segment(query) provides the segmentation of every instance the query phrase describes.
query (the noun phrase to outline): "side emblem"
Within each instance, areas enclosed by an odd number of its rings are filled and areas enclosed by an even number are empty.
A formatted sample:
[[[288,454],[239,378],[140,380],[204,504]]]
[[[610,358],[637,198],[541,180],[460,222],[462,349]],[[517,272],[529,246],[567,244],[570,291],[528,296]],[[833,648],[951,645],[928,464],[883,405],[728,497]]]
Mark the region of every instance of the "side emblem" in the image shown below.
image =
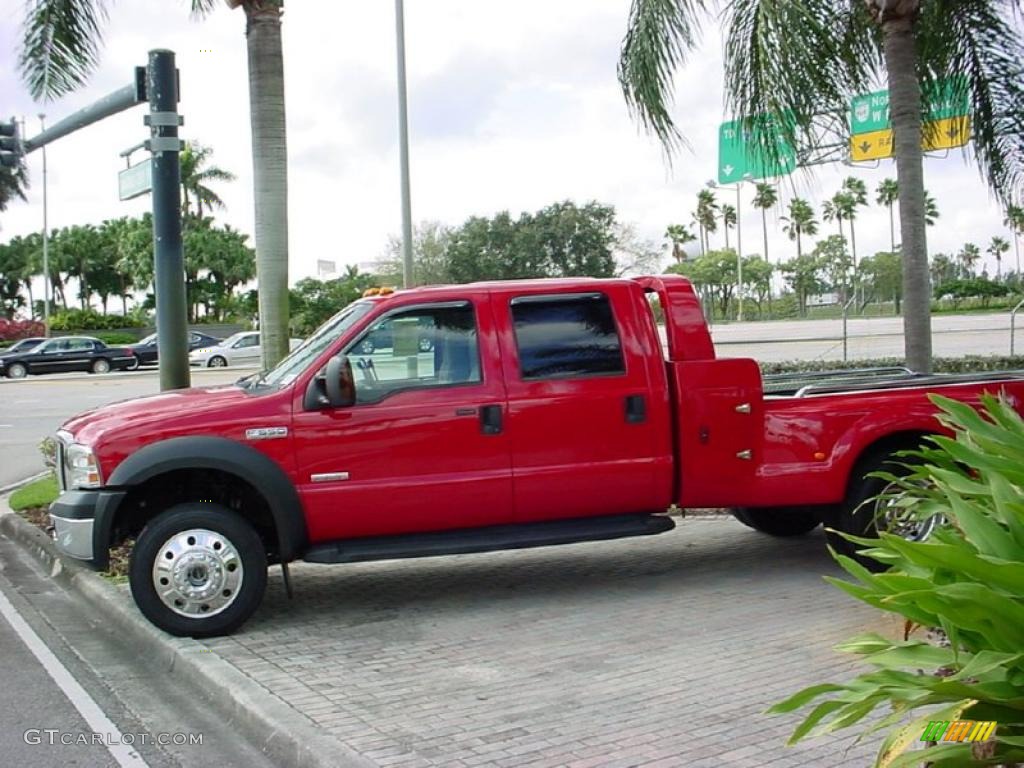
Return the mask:
[[[247,440],[263,440],[287,437],[288,433],[288,427],[262,427],[247,429],[245,435]]]

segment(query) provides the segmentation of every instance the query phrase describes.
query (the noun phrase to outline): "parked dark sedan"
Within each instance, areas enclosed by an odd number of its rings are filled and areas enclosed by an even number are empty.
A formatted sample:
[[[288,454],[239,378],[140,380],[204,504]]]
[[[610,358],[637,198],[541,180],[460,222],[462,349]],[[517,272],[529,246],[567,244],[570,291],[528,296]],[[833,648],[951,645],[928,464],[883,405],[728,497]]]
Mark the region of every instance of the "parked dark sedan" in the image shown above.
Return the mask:
[[[17,341],[11,346],[4,349],[0,349],[0,357],[7,357],[13,354],[26,352],[34,348],[40,344],[46,341],[46,337],[29,337]]]
[[[141,365],[156,364],[158,360],[157,334],[153,333],[130,347],[136,358],[136,362],[130,369],[136,368]],[[222,340],[207,334],[195,331],[189,331],[189,337],[188,352],[200,348],[217,346]]]
[[[90,337],[69,336],[46,340],[27,352],[8,354],[0,357],[0,374],[13,379],[23,378],[29,374],[55,373],[73,371],[87,371],[93,373],[101,373],[129,368],[135,365],[135,357],[131,350],[125,347],[109,347],[100,340]]]

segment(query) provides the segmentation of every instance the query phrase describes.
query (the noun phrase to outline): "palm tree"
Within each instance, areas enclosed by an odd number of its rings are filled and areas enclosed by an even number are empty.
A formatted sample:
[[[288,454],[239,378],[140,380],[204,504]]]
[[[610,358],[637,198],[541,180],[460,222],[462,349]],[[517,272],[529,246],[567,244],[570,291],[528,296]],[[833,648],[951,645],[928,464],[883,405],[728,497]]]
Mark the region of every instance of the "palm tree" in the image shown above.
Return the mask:
[[[777,191],[774,185],[766,183],[756,183],[753,205],[761,210],[762,220],[763,242],[763,247],[765,260],[769,262],[768,249],[768,239],[767,232],[766,213],[768,209],[774,207],[778,201]]]
[[[993,236],[987,251],[991,255],[996,259],[997,267],[997,280],[1001,280],[1002,275],[1001,268],[1002,255],[1009,250],[1009,244],[1007,240],[1000,236]]]
[[[814,210],[806,200],[799,198],[793,198],[790,202],[788,208],[789,216],[779,217],[786,222],[784,229],[790,240],[795,240],[797,245],[797,257],[802,256],[802,235],[817,235],[818,224],[814,217]]]
[[[844,216],[849,223],[851,252],[854,271],[856,272],[858,263],[854,222],[856,218],[858,207],[867,206],[867,191],[864,181],[852,176],[846,178],[842,185],[843,195],[842,202],[844,206]]]
[[[724,203],[721,207],[721,216],[725,237],[725,248],[729,250],[729,228],[735,228],[737,220],[737,212],[734,206]]]
[[[698,239],[686,225],[678,224],[667,226],[665,237],[671,242],[673,259],[678,263],[683,262],[686,258],[686,253],[683,247],[688,243]]]
[[[1019,282],[1021,277],[1020,270],[1020,251],[1019,238],[1021,233],[1024,233],[1024,208],[1015,204],[1008,204],[1006,207],[1006,213],[1003,224],[1009,228],[1013,236],[1015,256],[1015,273]]]
[[[981,255],[979,247],[973,243],[967,242],[957,254],[957,258],[960,262],[965,277],[973,277],[975,266],[980,259]]]
[[[700,230],[702,254],[710,250],[710,234],[717,230],[717,224],[718,204],[713,191],[707,189],[703,189],[698,192],[698,201],[696,210],[693,216]]]
[[[937,221],[940,215],[935,200],[926,189],[924,195],[924,212],[925,222],[927,226],[933,226]]]
[[[889,215],[890,225],[890,234],[891,248],[890,252],[895,253],[896,249],[895,242],[894,206],[898,199],[899,195],[899,185],[895,179],[887,178],[880,182],[876,190],[876,203],[887,207]]]
[[[263,365],[271,368],[288,353],[288,271],[287,158],[281,20],[283,0],[227,0],[230,8],[242,7],[246,19],[255,206],[255,244],[259,289],[258,293]],[[79,87],[97,67],[100,58],[102,27],[108,16],[105,0],[37,0],[27,5],[19,68],[34,98],[57,98]],[[192,14],[203,17],[219,4],[216,0],[191,0]]]
[[[842,238],[844,234],[842,223],[845,211],[851,206],[843,199],[847,197],[844,192],[838,192],[832,198],[825,201],[822,207],[822,220],[830,222],[836,220],[839,234]]]
[[[864,0],[860,2],[781,2],[769,0],[633,0],[617,71],[627,104],[645,128],[655,134],[670,154],[682,141],[670,112],[675,71],[700,44],[703,24],[724,24],[726,99],[731,116],[739,119],[756,115],[787,116],[776,124],[790,146],[813,139],[816,115],[846,113],[851,96],[868,91],[876,80],[887,78],[899,186],[906,358],[910,368],[923,372],[931,371],[930,294],[926,243],[922,140],[922,87],[934,88],[940,79],[952,84],[956,96],[970,96],[975,158],[991,189],[1005,202],[1024,171],[1024,133],[1018,129],[1018,116],[1024,112],[1024,89],[1005,85],[1019,82],[1019,62],[1024,60],[1024,44],[1017,28],[1017,4],[1000,0],[943,3],[918,0]],[[783,150],[769,134],[759,148],[777,160]]]
[[[180,171],[182,191],[182,218],[187,219],[190,213],[191,199],[195,199],[198,219],[203,219],[203,206],[210,208],[224,208],[223,200],[206,184],[210,182],[224,181],[235,181],[235,174],[215,166],[206,166],[213,153],[212,149],[193,142],[186,142],[179,156]]]

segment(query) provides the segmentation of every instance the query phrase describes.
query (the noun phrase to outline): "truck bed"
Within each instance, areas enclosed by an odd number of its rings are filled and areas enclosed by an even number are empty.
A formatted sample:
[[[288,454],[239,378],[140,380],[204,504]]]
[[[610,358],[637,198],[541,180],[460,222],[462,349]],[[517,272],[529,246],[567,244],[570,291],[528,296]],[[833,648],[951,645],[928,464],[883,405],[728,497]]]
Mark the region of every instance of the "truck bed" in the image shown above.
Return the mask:
[[[763,376],[764,395],[767,399],[798,398],[821,395],[857,392],[876,392],[880,390],[926,387],[930,388],[948,385],[984,383],[997,381],[1024,380],[1024,371],[1002,371],[956,374],[921,374],[902,367],[892,367],[771,374]]]

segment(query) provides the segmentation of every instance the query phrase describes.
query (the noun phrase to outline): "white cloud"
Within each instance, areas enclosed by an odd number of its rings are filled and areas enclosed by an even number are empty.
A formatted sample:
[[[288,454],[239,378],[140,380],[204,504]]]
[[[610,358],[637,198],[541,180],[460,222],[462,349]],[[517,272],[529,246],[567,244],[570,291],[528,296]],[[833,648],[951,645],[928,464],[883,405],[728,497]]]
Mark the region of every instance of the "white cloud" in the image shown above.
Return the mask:
[[[675,118],[695,149],[680,155],[669,173],[657,143],[640,133],[628,115],[616,79],[615,66],[629,8],[625,0],[522,0],[517,3],[409,0],[406,7],[414,218],[459,223],[471,215],[537,209],[559,199],[598,200],[616,205],[622,220],[636,222],[641,236],[660,240],[667,224],[689,221],[696,192],[715,174],[717,126],[722,117],[721,46],[715,34],[677,77]],[[393,5],[389,3],[288,3],[283,23],[289,138],[291,278],[314,275],[318,258],[353,264],[371,262],[400,228]],[[180,1],[112,4],[101,67],[85,89],[45,108],[32,103],[14,71],[19,20],[9,15],[0,25],[0,111],[30,116],[46,111],[51,122],[125,84],[151,47],[176,50],[182,86],[183,135],[214,147],[216,164],[238,173],[238,182],[219,187],[228,208],[219,217],[246,232],[252,232],[252,178],[244,18],[219,4],[208,19],[194,23]],[[119,203],[115,175],[123,163],[117,153],[145,137],[141,106],[58,142],[48,149],[51,227],[100,220],[146,210],[148,199]],[[939,225],[928,231],[930,250],[953,252],[968,238],[983,246],[1002,229],[1002,216],[974,168],[953,155],[926,161],[926,181],[942,212]],[[890,161],[875,169],[827,166],[817,169],[812,183],[797,180],[797,191],[819,206],[848,174],[862,177],[872,191],[882,177],[895,175]],[[0,239],[38,229],[42,219],[38,152],[31,158],[32,187],[28,204],[14,202],[1,219]],[[858,218],[858,248],[862,255],[888,247],[889,227],[885,210],[873,206]],[[759,217],[749,206],[752,189],[744,193],[745,250],[761,251]],[[772,258],[791,253],[793,246],[770,224]]]

